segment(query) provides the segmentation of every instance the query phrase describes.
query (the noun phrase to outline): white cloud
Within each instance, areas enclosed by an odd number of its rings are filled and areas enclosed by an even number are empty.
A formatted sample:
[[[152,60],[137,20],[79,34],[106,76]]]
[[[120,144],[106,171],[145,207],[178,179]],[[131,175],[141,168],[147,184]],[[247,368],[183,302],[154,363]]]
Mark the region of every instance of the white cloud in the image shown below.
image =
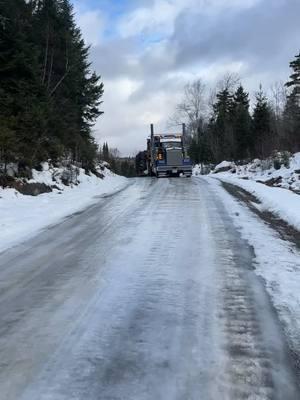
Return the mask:
[[[87,44],[97,46],[103,39],[103,31],[104,33],[106,23],[105,18],[101,12],[99,11],[84,10],[78,3],[75,8],[76,21],[78,25],[81,29],[84,38]]]
[[[177,0],[154,0],[149,7],[142,6],[144,7],[137,8],[130,13],[122,17],[118,27],[121,37],[128,37],[143,34],[153,35],[157,34],[170,36],[174,31],[174,27],[176,19],[183,11],[190,9],[194,9],[196,13],[200,9],[202,13],[213,14],[224,10],[248,8],[263,0]]]
[[[155,123],[158,130],[163,130],[176,105],[181,99],[182,90],[186,82],[202,77],[211,86],[226,72],[237,72],[241,77],[246,89],[253,93],[261,81],[266,88],[273,80],[284,79],[288,76],[288,64],[297,49],[296,41],[299,36],[299,26],[295,10],[300,8],[298,0],[278,0],[275,6],[273,0],[151,0],[131,2],[137,6],[126,11],[120,16],[106,9],[107,15],[99,7],[94,10],[88,9],[85,0],[77,0],[77,21],[87,42],[92,43],[91,57],[97,72],[103,76],[105,87],[103,108],[105,113],[99,120],[95,128],[95,136],[100,142],[107,141],[110,146],[119,148],[123,154],[132,154],[133,151],[143,149],[151,121]],[[111,36],[105,35],[107,27]],[[111,3],[107,0],[106,6]]]
[[[155,0],[155,1],[152,7],[146,7],[138,8],[121,19],[119,25],[119,32],[122,37],[128,37],[137,35],[142,33],[147,34],[161,34],[168,35],[172,33],[175,19],[182,8],[176,6],[174,1],[161,1]]]
[[[150,123],[154,123],[157,129],[161,130],[165,129],[165,123],[175,106],[179,92],[175,93],[173,87],[166,90],[155,89],[141,97],[138,102],[132,102],[131,99],[135,92],[140,89],[141,82],[125,79],[119,79],[106,82],[106,89],[103,107],[105,113],[95,127],[95,133],[96,137],[100,143],[108,141],[110,146],[119,148],[123,154],[130,154],[135,150],[140,150],[145,148],[146,138],[149,133],[149,127]]]

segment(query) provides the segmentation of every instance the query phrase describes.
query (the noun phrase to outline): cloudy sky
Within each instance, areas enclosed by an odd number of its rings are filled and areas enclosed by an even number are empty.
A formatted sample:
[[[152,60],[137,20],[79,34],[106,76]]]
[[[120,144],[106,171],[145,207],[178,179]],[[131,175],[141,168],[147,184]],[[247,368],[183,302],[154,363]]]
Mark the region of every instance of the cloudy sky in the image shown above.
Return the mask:
[[[289,62],[300,49],[300,0],[74,0],[77,21],[82,30],[86,42],[91,44],[91,59],[95,70],[101,75],[105,85],[105,91],[103,109],[105,113],[95,125],[95,136],[99,142],[108,141],[111,147],[117,147],[125,154],[133,154],[144,147],[145,139],[148,134],[148,125],[152,122],[162,131],[179,100],[185,83],[201,77],[211,86],[228,71],[239,73],[245,87],[252,93],[256,90],[261,81],[266,91],[273,82],[281,80],[286,81],[289,74]]]

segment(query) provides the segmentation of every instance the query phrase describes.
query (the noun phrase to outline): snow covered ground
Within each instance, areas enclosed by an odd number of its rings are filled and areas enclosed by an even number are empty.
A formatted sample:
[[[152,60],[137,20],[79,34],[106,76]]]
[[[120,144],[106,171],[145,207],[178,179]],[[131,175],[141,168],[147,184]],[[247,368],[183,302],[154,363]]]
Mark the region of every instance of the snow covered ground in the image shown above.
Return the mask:
[[[33,171],[33,178],[28,183],[44,183],[50,186],[54,184],[59,188],[50,193],[42,194],[38,196],[27,196],[23,195],[14,189],[4,189],[0,187],[0,252],[19,243],[37,234],[39,230],[56,223],[65,217],[81,210],[99,200],[99,196],[106,196],[124,188],[128,183],[128,179],[116,175],[106,168],[100,172],[104,175],[104,179],[100,179],[95,175],[86,175],[83,169],[79,169],[79,174],[77,177],[78,185],[67,186],[62,183],[59,169],[53,170],[46,162],[43,166],[43,171]],[[58,175],[55,182],[53,180],[53,172]]]
[[[281,238],[278,233],[271,228],[263,221],[223,188],[221,182],[226,182],[242,188],[257,198],[261,204],[252,204],[261,211],[269,211],[295,228],[300,231],[300,195],[296,193],[300,190],[300,152],[290,158],[288,167],[283,165],[276,169],[270,164],[270,160],[256,160],[244,166],[237,166],[233,163],[225,161],[215,167],[214,172],[202,177],[215,192],[216,197],[221,199],[237,228],[241,233],[243,238],[252,246],[255,256],[255,272],[263,278],[265,286],[281,321],[288,341],[289,346],[299,363],[300,336],[300,252],[296,245]],[[201,168],[197,165],[193,175],[198,176],[201,172]]]
[[[220,198],[238,230],[240,231],[242,236],[253,248],[255,256],[255,272],[263,278],[267,290],[277,311],[284,328],[289,344],[290,349],[299,357],[300,341],[300,251],[295,245],[282,239],[279,234],[269,227],[258,217],[249,210],[223,188],[220,181],[219,181],[208,176],[203,178],[209,183],[211,190],[214,190],[216,197]],[[266,188],[277,193],[281,189],[276,189]],[[287,195],[298,196],[286,191]],[[251,183],[255,185],[260,185],[253,182]]]
[[[260,207],[261,211],[265,210],[271,212],[298,230],[300,230],[300,197],[299,195],[285,189],[273,187],[269,187],[263,184],[248,180],[243,180],[231,175],[228,173],[222,173],[215,175],[209,175],[222,181],[234,184],[244,189],[255,196],[261,203]]]
[[[274,167],[266,168],[267,161],[254,160],[253,162],[243,166],[237,166],[233,163],[224,161],[215,168],[215,172],[220,170],[223,172],[212,173],[208,176],[213,178],[239,186],[256,197],[261,203],[260,207],[261,211],[265,210],[271,212],[298,230],[300,230],[300,195],[295,192],[300,191],[300,153],[296,153],[290,160],[290,164],[288,168],[282,165],[280,169],[275,169]],[[199,165],[194,168],[194,175],[199,175],[200,171]],[[272,181],[275,186],[270,186],[264,183]],[[228,171],[221,170],[228,168]]]
[[[262,160],[257,159],[250,163],[242,166],[236,166],[235,168],[237,177],[257,181],[271,185],[275,187],[279,187],[292,190],[300,193],[300,153],[296,153],[291,157],[286,159],[287,165],[281,164],[280,156],[279,152],[279,157],[274,159]],[[273,166],[277,164],[277,169]]]

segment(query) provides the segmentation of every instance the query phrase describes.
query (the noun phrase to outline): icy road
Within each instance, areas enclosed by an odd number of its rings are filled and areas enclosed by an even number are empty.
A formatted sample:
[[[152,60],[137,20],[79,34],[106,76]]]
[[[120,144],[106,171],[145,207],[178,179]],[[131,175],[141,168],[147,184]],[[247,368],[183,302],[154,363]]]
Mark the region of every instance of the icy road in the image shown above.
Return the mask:
[[[297,373],[293,366],[284,332],[261,279],[255,274],[253,264],[254,252],[251,246],[242,239],[220,197],[216,196],[205,179],[137,179],[126,189],[111,197],[99,199],[98,203],[39,234],[36,238],[0,254],[0,400],[214,400],[273,399],[300,400],[300,393],[297,387]]]

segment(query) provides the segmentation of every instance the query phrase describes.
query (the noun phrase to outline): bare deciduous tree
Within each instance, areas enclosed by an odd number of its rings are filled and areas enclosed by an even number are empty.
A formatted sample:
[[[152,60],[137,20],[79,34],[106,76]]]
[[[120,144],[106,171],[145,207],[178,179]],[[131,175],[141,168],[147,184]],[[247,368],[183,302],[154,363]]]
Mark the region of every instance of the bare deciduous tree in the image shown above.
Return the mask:
[[[216,102],[217,97],[217,93],[222,91],[227,90],[231,93],[235,91],[240,83],[241,81],[240,76],[236,73],[227,72],[222,78],[218,80],[214,88],[210,90],[210,92],[208,98],[208,106],[211,114],[213,111],[213,107]]]
[[[188,132],[192,137],[195,137],[207,115],[206,85],[204,83],[201,79],[198,79],[185,85],[184,90],[183,98],[181,102],[177,105],[175,115],[170,119],[169,124],[171,126],[177,125],[181,125],[183,122],[187,124]]]
[[[239,74],[232,72],[228,72],[224,74],[224,75],[217,83],[217,88],[216,86],[217,91],[221,91],[228,90],[229,92],[233,92],[241,82],[241,78],[240,78]]]
[[[114,158],[117,159],[115,158],[120,158],[121,156],[121,155],[120,151],[116,148],[110,148],[109,151],[110,155]]]
[[[271,104],[276,117],[278,120],[282,115],[286,104],[287,98],[287,89],[283,81],[277,81],[272,84],[270,88],[271,96]]]

